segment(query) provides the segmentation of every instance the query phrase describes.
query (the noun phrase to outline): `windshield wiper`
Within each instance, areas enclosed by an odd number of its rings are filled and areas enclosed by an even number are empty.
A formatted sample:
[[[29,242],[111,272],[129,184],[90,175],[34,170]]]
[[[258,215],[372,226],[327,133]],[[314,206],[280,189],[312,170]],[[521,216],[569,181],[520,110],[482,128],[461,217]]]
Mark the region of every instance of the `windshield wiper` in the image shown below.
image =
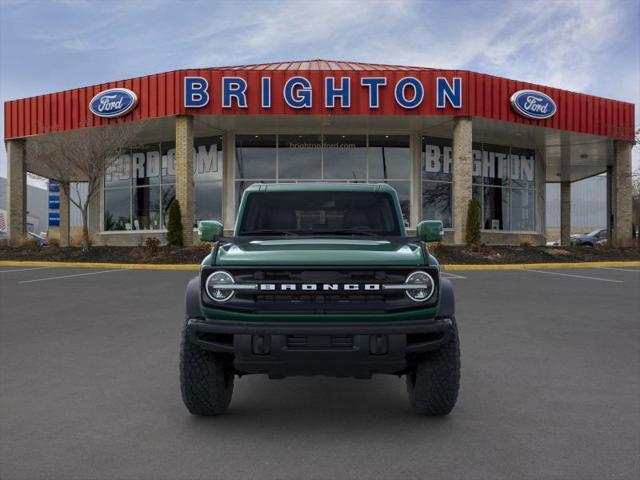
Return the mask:
[[[268,229],[258,229],[260,230],[246,231],[240,232],[240,236],[263,235],[285,235],[298,236],[298,234],[294,232],[286,230]]]

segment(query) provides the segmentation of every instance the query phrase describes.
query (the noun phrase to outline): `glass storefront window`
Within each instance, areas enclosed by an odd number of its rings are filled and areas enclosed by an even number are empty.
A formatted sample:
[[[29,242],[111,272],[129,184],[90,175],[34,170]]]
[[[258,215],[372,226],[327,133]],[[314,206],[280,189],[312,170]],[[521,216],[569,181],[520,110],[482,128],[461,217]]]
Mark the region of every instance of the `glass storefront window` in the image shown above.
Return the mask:
[[[176,169],[175,160],[175,142],[163,142],[161,145],[161,179],[163,184],[175,183],[175,167]]]
[[[452,161],[452,153],[451,140],[429,137],[423,137],[422,158],[422,165],[423,179],[426,180],[452,182],[452,172],[453,168]]]
[[[131,198],[131,188],[120,188],[118,189],[111,189],[105,190],[104,203],[104,230],[108,231],[131,230],[131,220],[130,216]]]
[[[329,180],[333,179],[340,180],[366,180],[367,174],[367,168],[366,164],[367,160],[366,139],[366,135],[325,135],[323,141],[323,179]]]
[[[535,195],[533,190],[515,189],[511,189],[510,204],[510,229],[514,231],[531,231],[535,229],[534,210]]]
[[[278,174],[279,181],[285,181],[289,179],[322,179],[322,135],[278,135]]]
[[[483,214],[482,230],[534,231],[536,227],[535,220],[535,150],[473,142],[472,147],[473,164],[472,169],[472,196],[480,203]],[[423,218],[429,219],[442,210],[435,206],[428,205],[429,200],[439,202],[438,195],[434,193],[451,187],[453,165],[451,143],[451,139],[423,137],[422,160],[423,195]],[[445,222],[445,227],[452,222],[449,212]],[[436,187],[445,183],[449,187]]]
[[[163,226],[166,226],[168,223],[168,214],[171,203],[175,198],[175,185],[163,185],[161,189],[161,196],[162,214]]]
[[[131,152],[132,172],[132,176],[133,186],[159,185],[161,177],[161,165],[160,144],[152,144],[133,148]]]
[[[236,153],[235,178],[255,179],[276,178],[276,135],[236,135]]]
[[[160,229],[161,225],[160,220],[160,187],[139,187],[133,189],[133,215],[132,230],[155,230]]]
[[[484,185],[507,186],[509,183],[509,160],[510,148],[503,146],[483,144],[482,169],[482,174]]]
[[[484,204],[483,227],[486,230],[509,230],[508,213],[508,207],[509,189],[498,187],[484,187],[484,193],[483,200]]]
[[[195,139],[194,144],[194,182],[205,182],[222,179],[222,138],[218,136]]]
[[[222,220],[222,181],[214,182],[196,182],[194,186],[194,193],[195,201],[194,212],[195,220],[194,227],[201,220]]]
[[[106,170],[105,179],[105,186],[108,188],[128,186],[131,184],[131,158],[130,151],[128,150],[120,154]]]
[[[411,160],[409,140],[409,136],[405,135],[369,135],[368,162],[368,177],[371,179],[410,179]]]
[[[531,189],[535,188],[534,178],[535,166],[535,151],[530,149],[512,148],[510,154],[510,178],[512,187],[530,188]]]
[[[424,219],[433,220],[442,220],[444,228],[452,228],[452,184],[447,182],[434,182],[426,181],[422,183],[422,205],[423,211],[422,215]]]

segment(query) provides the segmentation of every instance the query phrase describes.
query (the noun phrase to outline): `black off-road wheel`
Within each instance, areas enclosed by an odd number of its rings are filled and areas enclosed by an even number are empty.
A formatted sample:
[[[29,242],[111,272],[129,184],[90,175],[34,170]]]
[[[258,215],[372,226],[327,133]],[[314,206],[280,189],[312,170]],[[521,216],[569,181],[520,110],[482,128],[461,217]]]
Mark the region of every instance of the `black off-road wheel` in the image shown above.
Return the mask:
[[[444,416],[451,412],[457,400],[460,382],[460,354],[458,333],[455,318],[452,318],[453,330],[447,342],[436,351],[426,353],[415,359],[415,363],[406,375],[407,390],[410,403],[418,412],[428,416]]]
[[[182,330],[182,335],[180,355],[180,381],[182,398],[185,405],[191,414],[203,416],[213,416],[222,414],[226,411],[232,396],[234,380],[234,375],[231,367],[223,356],[202,349],[190,341],[187,326],[187,321],[185,321]]]

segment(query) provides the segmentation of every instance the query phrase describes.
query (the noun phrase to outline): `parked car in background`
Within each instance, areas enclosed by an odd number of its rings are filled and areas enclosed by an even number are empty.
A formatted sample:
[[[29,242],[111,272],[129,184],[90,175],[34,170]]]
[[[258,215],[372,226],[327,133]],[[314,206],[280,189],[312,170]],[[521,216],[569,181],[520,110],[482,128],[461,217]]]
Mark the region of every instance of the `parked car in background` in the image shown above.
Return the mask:
[[[597,245],[602,245],[607,242],[608,235],[606,229],[598,229],[593,231],[586,234],[576,235],[571,235],[571,241],[572,245],[581,246],[589,246],[593,247]]]

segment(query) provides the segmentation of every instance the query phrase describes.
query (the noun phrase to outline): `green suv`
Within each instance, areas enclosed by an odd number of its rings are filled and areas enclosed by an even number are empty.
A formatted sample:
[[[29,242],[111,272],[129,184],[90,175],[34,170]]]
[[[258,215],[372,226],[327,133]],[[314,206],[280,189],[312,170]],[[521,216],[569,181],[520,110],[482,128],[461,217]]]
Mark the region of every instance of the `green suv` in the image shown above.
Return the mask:
[[[317,183],[313,184],[255,184],[244,191],[233,236],[224,238],[222,225],[216,221],[200,221],[198,232],[200,240],[213,242],[212,252],[203,260],[199,276],[189,282],[186,293],[186,317],[182,331],[180,374],[182,399],[190,413],[200,415],[222,414],[230,403],[235,375],[266,374],[271,378],[305,375],[368,378],[375,373],[405,375],[410,403],[422,414],[437,416],[449,414],[457,400],[460,377],[460,355],[451,282],[441,277],[438,261],[429,253],[426,243],[442,239],[442,222],[425,221],[418,224],[415,238],[406,235],[397,192],[386,184]]]

